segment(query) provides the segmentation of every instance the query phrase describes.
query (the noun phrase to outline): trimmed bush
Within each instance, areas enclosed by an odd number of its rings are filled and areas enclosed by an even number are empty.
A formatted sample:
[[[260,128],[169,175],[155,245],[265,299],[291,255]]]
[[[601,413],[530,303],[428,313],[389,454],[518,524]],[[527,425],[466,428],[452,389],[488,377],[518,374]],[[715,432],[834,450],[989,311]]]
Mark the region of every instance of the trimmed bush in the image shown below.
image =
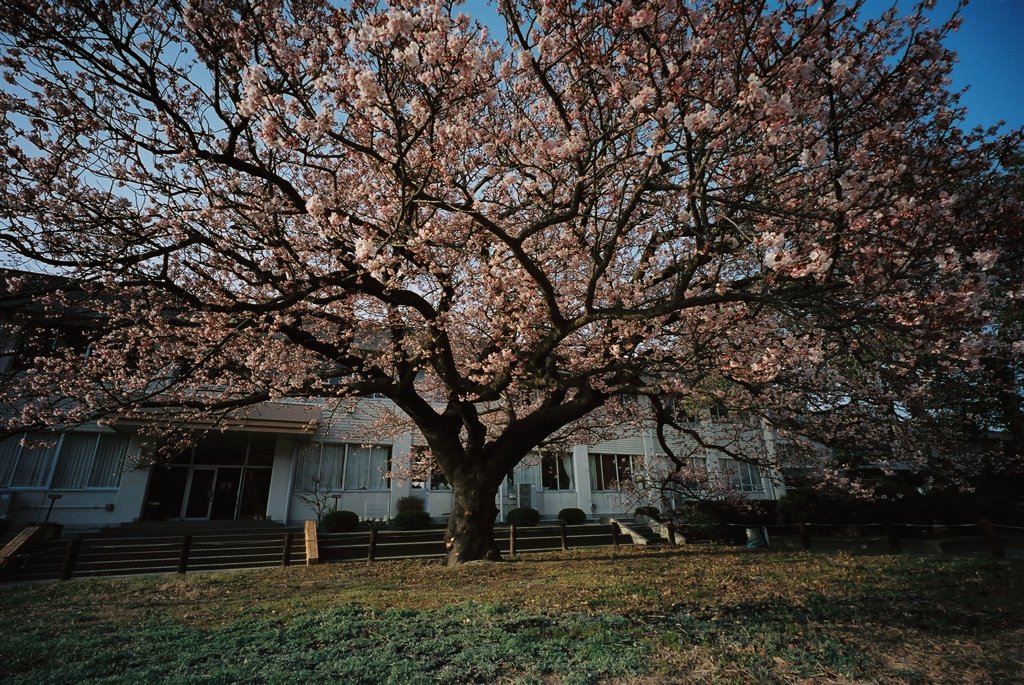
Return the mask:
[[[506,518],[507,523],[511,525],[524,526],[535,526],[539,524],[540,520],[540,514],[538,510],[531,508],[516,508],[509,511]]]
[[[344,510],[326,512],[321,518],[319,524],[319,529],[325,533],[337,533],[348,532],[356,529],[359,524],[359,517],[355,512]]]
[[[662,516],[661,512],[657,507],[651,506],[641,506],[636,509],[633,516],[644,516],[657,521],[662,521]]]
[[[424,501],[422,498],[414,496],[406,496],[398,499],[396,503],[396,510],[398,513],[415,511],[424,511]]]
[[[564,508],[558,514],[558,519],[568,525],[580,525],[586,522],[587,516],[583,510],[576,508]]]
[[[392,521],[392,526],[399,530],[416,530],[430,528],[432,523],[429,513],[422,511],[401,511],[396,515]]]

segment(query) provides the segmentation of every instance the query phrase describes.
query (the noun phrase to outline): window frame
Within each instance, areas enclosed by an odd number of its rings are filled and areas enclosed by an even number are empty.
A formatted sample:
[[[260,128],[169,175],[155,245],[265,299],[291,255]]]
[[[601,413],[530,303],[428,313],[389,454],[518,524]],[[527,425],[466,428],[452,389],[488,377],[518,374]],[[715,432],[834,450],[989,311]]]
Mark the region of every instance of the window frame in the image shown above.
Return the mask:
[[[638,454],[593,452],[588,454],[591,474],[591,492],[603,492],[610,493],[624,491],[622,486],[623,480],[633,483],[633,476],[636,472],[639,460],[641,466],[644,455]],[[610,458],[614,468],[614,488],[607,487],[610,482],[605,467],[606,458]],[[623,470],[621,466],[624,459],[628,465],[626,471],[627,475],[626,479],[622,478]],[[599,467],[599,473],[594,467]]]
[[[748,494],[763,494],[765,490],[762,473],[759,465],[728,458],[719,459],[719,469],[725,481],[726,487],[731,490]]]
[[[38,433],[31,433],[12,436],[7,439],[18,440],[18,453],[14,459],[6,483],[0,483],[0,489],[25,492],[35,491],[88,492],[118,491],[124,471],[124,463],[129,445],[129,439],[125,436],[102,432],[84,431],[71,431],[56,434],[54,444],[50,449],[49,463],[46,469],[46,475],[41,485],[17,485],[12,482],[26,451],[39,448],[28,448],[21,442],[25,439],[51,439],[54,434]],[[67,436],[81,436],[94,439],[88,457],[88,468],[83,470],[82,485],[54,485],[60,461],[64,454]],[[124,440],[124,453],[120,458],[114,484],[93,486],[89,484],[93,479],[97,456],[104,438]]]
[[[316,453],[317,466],[315,480],[317,488],[332,492],[352,492],[356,493],[379,492],[390,492],[392,485],[392,480],[390,473],[393,461],[393,445],[373,443],[358,443],[327,441],[320,441],[313,443],[306,443],[306,447],[313,446]],[[361,487],[355,488],[350,487],[349,478],[349,460],[352,455],[352,447],[369,449],[368,458],[372,458],[374,449],[386,449],[385,471],[383,475],[384,487],[380,488]],[[340,488],[326,485],[322,482],[324,451],[327,446],[335,447],[340,446],[344,448],[338,469],[341,474]],[[368,463],[366,474],[368,481],[373,467]],[[298,445],[296,458],[299,458],[298,450],[302,449],[303,445]],[[309,488],[299,487],[300,490]]]
[[[541,486],[543,491],[556,492],[572,492],[576,490],[575,477],[575,463],[571,452],[564,453],[546,453],[541,455],[540,467],[541,473]],[[547,464],[554,460],[554,475],[555,487],[548,487],[548,469]],[[565,470],[565,460],[568,456],[569,469]],[[562,487],[563,474],[567,483]]]

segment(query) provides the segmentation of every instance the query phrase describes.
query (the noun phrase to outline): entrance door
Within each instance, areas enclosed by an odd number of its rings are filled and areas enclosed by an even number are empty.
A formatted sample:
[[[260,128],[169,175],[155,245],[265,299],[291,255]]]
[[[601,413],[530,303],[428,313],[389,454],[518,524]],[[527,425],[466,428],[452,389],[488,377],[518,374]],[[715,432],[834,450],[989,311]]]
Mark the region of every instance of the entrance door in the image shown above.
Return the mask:
[[[266,518],[268,499],[272,472],[270,468],[246,468],[238,516],[241,519],[256,519],[260,520]]]
[[[238,498],[242,469],[229,467],[218,467],[209,519],[234,519]]]
[[[214,486],[217,472],[216,468],[193,468],[191,474],[184,518],[195,518],[206,519],[210,517],[210,511],[214,495]]]
[[[180,517],[189,479],[189,467],[178,467],[156,466],[152,471],[143,514],[144,520],[159,520],[176,519]]]

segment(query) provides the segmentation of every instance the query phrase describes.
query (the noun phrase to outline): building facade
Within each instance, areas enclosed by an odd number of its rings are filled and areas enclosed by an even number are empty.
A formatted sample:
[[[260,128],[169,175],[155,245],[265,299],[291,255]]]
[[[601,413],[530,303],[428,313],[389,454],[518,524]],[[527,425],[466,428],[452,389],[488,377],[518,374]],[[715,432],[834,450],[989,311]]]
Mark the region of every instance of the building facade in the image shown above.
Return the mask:
[[[362,399],[342,419],[321,417],[321,407],[312,403],[268,403],[248,410],[224,430],[208,431],[170,462],[155,466],[135,466],[143,445],[137,425],[120,424],[115,428],[86,427],[63,433],[42,433],[12,437],[0,442],[0,518],[20,523],[58,523],[70,527],[94,528],[144,520],[271,520],[289,524],[315,517],[317,508],[349,510],[368,520],[387,520],[395,514],[397,499],[414,495],[424,500],[424,509],[439,521],[449,514],[453,495],[442,474],[411,476],[421,440],[410,432],[376,438],[367,435],[366,425],[382,399]],[[578,508],[594,516],[624,514],[657,498],[637,486],[669,468],[652,430],[641,430],[621,438],[524,460],[504,481],[496,498],[501,518],[515,507],[533,507],[550,520],[563,508]],[[777,479],[753,465],[727,459],[711,451],[693,461],[749,497],[774,499],[781,494]],[[773,450],[774,434],[761,424],[736,431],[735,426],[709,417],[695,420],[696,427],[707,434],[726,429],[743,434],[749,449]]]

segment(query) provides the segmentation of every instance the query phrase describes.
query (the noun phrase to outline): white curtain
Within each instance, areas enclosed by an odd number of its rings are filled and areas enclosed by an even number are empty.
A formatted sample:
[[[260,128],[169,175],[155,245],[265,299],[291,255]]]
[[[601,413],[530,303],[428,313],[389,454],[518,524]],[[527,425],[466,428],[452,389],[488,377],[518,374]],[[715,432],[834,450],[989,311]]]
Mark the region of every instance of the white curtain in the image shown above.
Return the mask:
[[[0,441],[0,487],[4,487],[8,485],[16,467],[19,454],[21,449],[20,444],[21,436],[15,435]]]
[[[342,476],[344,472],[345,456],[345,444],[328,444],[324,443],[322,447],[320,468],[321,488],[332,490],[341,490],[343,486]]]
[[[595,454],[589,454],[590,468],[591,491],[601,491],[605,489],[604,484],[604,480],[602,476],[601,465],[601,455]]]
[[[561,463],[566,475],[568,476],[567,482],[562,489],[566,489],[571,490],[575,489],[575,481],[573,465],[573,456],[571,452],[566,452],[561,457]],[[560,477],[560,487],[563,485]]]
[[[95,457],[88,481],[88,487],[105,488],[117,488],[124,468],[124,460],[128,449],[129,439],[123,436],[109,435],[102,435],[99,440]]]
[[[84,487],[91,469],[96,451],[98,435],[94,434],[78,433],[70,433],[64,435],[53,479],[52,487],[75,489]]]
[[[370,451],[370,465],[367,484],[367,489],[380,490],[387,489],[388,485],[388,472],[390,469],[390,448],[383,446],[373,446]]]
[[[358,445],[349,445],[345,471],[345,490],[363,490],[368,488],[371,448]]]
[[[30,442],[39,442],[50,443],[45,446],[23,446],[11,482],[11,486],[18,487],[47,487],[56,447],[55,441],[57,436],[50,434],[30,434],[26,439]]]
[[[321,444],[317,443],[296,444],[295,455],[296,462],[294,488],[301,491],[314,489],[314,481],[319,479],[320,454]]]

